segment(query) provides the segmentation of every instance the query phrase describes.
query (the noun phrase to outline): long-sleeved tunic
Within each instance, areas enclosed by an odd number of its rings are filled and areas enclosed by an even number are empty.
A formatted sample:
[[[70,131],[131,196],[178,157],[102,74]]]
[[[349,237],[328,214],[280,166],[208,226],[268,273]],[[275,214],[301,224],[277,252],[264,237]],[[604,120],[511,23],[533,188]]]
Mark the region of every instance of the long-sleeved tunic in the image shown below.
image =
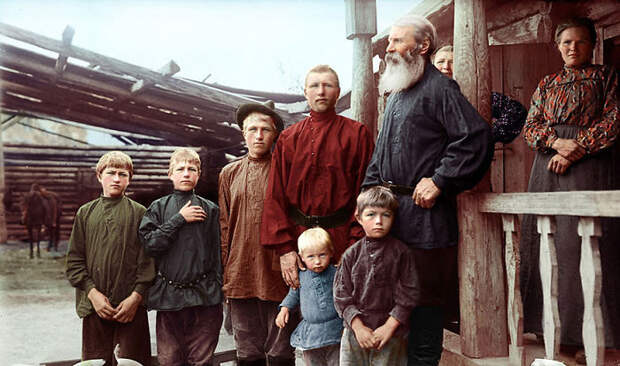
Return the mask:
[[[286,294],[287,287],[282,278],[278,256],[275,251],[260,245],[260,235],[261,217],[266,188],[271,164],[271,154],[259,159],[248,156],[227,165],[222,169],[219,179],[219,195],[222,259],[224,270],[224,283],[223,290],[227,298],[243,299],[248,298],[257,298],[268,301],[280,302]]]
[[[587,153],[591,154],[612,146],[617,137],[620,130],[620,112],[617,99],[618,76],[613,67],[605,65],[589,65],[582,67],[564,67],[562,71],[546,76],[539,84],[532,97],[532,101],[524,129],[524,137],[529,146],[536,150],[550,153],[552,145],[558,137],[554,125],[571,125],[581,127],[575,139],[585,148]]]
[[[336,267],[330,265],[320,274],[309,270],[299,272],[300,287],[296,289],[291,289],[280,305],[292,310],[300,305],[302,320],[291,336],[291,345],[306,350],[319,348],[340,343],[343,327],[342,319],[338,315],[334,307],[333,288]]]
[[[116,306],[134,291],[145,297],[149,286],[155,275],[153,259],[146,255],[137,235],[138,226],[145,211],[145,207],[125,196],[113,198],[102,196],[78,208],[69,242],[66,266],[66,274],[69,281],[76,289],[76,308],[78,316],[82,318],[94,312],[92,305],[87,296],[91,289],[95,288],[109,298],[112,305]]]
[[[620,147],[617,139],[620,127],[619,116],[620,110],[617,98],[618,77],[612,66],[586,65],[581,67],[564,67],[562,71],[543,78],[533,96],[524,132],[525,141],[537,152],[531,170],[528,192],[615,190],[620,189]],[[582,345],[583,296],[575,296],[582,293],[580,276],[581,240],[577,231],[580,217],[557,215],[555,219],[556,232],[555,236],[558,275],[557,290],[561,328],[559,337],[562,344]],[[620,218],[601,218],[601,235],[598,241],[601,263],[601,280],[600,303],[607,347],[620,347],[620,311],[620,247],[617,242],[620,235]],[[539,265],[540,237],[537,228],[537,218],[533,215],[523,215],[520,251],[521,258],[520,279],[524,316],[524,331],[537,333],[542,332],[543,307]],[[556,138],[573,139],[586,148],[586,155],[570,165],[564,174],[556,174],[547,168],[549,162],[556,153],[551,147]]]
[[[335,261],[341,256],[347,246],[363,236],[363,231],[353,218],[355,203],[374,146],[373,139],[369,131],[363,124],[336,114],[334,110],[322,113],[311,112],[310,116],[283,131],[278,140],[273,154],[268,186],[264,206],[261,233],[261,244],[275,248],[280,255],[296,249],[296,238],[307,228],[296,224],[289,217],[288,210],[292,207],[299,209],[306,215],[326,216],[344,208],[350,209],[350,218],[345,225],[328,229],[335,247]]]
[[[378,239],[373,239],[365,237],[357,242],[346,251],[338,268],[334,280],[334,304],[337,312],[344,320],[345,325],[350,328],[352,320],[358,316],[365,325],[373,330],[384,324],[390,316],[396,319],[400,324],[395,334],[401,336],[405,334],[408,328],[410,313],[419,300],[419,286],[412,255],[406,245],[397,239],[389,236]]]
[[[392,94],[388,99],[384,115],[384,122],[378,138],[376,147],[367,171],[363,186],[381,185],[382,181],[404,186],[415,187],[422,178],[429,176],[442,192],[431,209],[418,207],[409,195],[398,195],[399,205],[398,214],[390,233],[412,247],[423,249],[441,248],[457,245],[458,237],[455,194],[475,186],[484,175],[492,160],[493,146],[490,127],[461,93],[456,82],[443,76],[434,66],[428,64],[420,81],[411,88]]]
[[[148,294],[147,307],[154,310],[174,311],[193,306],[212,306],[222,302],[222,276],[220,246],[219,209],[214,203],[197,195],[192,191],[176,191],[172,194],[161,198],[152,203],[140,223],[139,234],[147,253],[155,258],[157,274]],[[206,212],[207,218],[203,221],[187,223],[179,211],[191,199],[191,205],[199,205]]]

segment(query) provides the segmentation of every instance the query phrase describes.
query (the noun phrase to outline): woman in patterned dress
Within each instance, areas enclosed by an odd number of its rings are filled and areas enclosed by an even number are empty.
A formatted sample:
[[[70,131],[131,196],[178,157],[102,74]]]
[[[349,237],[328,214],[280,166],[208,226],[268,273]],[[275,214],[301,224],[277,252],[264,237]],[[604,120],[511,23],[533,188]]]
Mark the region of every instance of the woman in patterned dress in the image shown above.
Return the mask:
[[[528,145],[536,151],[528,188],[530,192],[573,191],[580,190],[620,190],[620,155],[617,141],[620,125],[617,93],[618,77],[614,68],[607,65],[591,65],[593,50],[596,43],[596,32],[592,21],[587,18],[575,18],[558,26],[554,37],[565,64],[562,70],[543,78],[532,97],[531,105],[523,131],[524,138]],[[575,216],[557,216],[555,239],[558,267],[559,288],[558,299],[561,331],[560,344],[571,346],[582,346],[583,298],[579,268],[581,239],[577,232],[579,218]],[[620,347],[620,226],[620,219],[602,219],[603,235],[599,240],[602,271],[602,287],[601,302],[607,347]],[[542,333],[542,298],[539,268],[539,235],[536,230],[536,216],[524,216],[521,243],[521,286],[524,308],[524,332]]]

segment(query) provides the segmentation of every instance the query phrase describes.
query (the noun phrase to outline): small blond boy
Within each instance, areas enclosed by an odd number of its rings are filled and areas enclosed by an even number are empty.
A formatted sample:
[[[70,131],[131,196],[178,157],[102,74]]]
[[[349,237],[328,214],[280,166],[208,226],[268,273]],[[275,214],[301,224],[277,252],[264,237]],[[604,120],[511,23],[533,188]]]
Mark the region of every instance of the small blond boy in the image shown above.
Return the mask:
[[[198,155],[193,149],[179,148],[171,155],[168,175],[174,186],[174,192],[153,202],[145,214],[140,225],[139,234],[147,253],[155,258],[157,275],[148,295],[147,304],[149,310],[157,310],[156,329],[158,360],[160,365],[210,365],[217,344],[222,320],[222,273],[220,249],[219,210],[214,203],[195,194],[194,189],[199,180],[201,163]]]
[[[130,199],[124,194],[133,174],[133,165],[130,157],[119,151],[113,151],[101,156],[96,167],[97,180],[101,183],[103,193],[100,197],[81,206],[76,215],[69,243],[66,264],[66,275],[72,286],[76,288],[76,308],[78,316],[82,319],[82,359],[104,359],[107,364],[112,364],[114,345],[120,344],[120,356],[138,361],[146,366],[150,364],[150,340],[147,313],[142,301],[155,274],[153,260],[146,255],[137,235],[137,229],[145,211],[145,207]]]
[[[343,328],[341,319],[334,308],[333,285],[336,268],[331,262],[334,252],[334,248],[329,233],[322,228],[316,227],[305,231],[298,237],[298,244],[299,254],[307,269],[299,273],[300,287],[296,289],[291,288],[288,294],[280,305],[280,311],[276,319],[276,325],[280,328],[284,328],[288,322],[290,311],[300,307],[303,320],[299,324],[291,336],[291,345],[302,350],[304,361],[307,366],[333,365],[337,366],[339,362],[340,342]]]
[[[337,312],[344,319],[345,327],[341,342],[340,365],[362,366],[367,365],[407,365],[407,353],[405,336],[408,329],[409,316],[419,297],[417,281],[410,252],[405,244],[389,235],[390,230],[398,207],[398,201],[392,192],[384,187],[378,186],[366,190],[358,196],[357,203],[356,218],[363,228],[366,236],[348,249],[344,254],[334,280],[334,301]]]

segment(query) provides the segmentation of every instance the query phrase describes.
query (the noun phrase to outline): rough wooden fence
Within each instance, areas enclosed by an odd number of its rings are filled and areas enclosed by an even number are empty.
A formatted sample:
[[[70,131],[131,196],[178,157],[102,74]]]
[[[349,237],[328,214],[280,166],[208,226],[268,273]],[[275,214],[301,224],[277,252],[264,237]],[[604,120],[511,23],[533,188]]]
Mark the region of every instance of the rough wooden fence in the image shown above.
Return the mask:
[[[557,269],[556,246],[554,242],[555,222],[555,215],[579,216],[578,232],[582,239],[580,270],[584,300],[583,335],[587,366],[602,366],[604,362],[605,340],[600,304],[601,282],[601,269],[598,239],[601,235],[600,217],[620,217],[620,191],[578,191],[573,192],[486,194],[466,194],[459,202],[461,212],[465,211],[471,216],[490,217],[500,215],[506,244],[504,251],[508,289],[506,310],[510,343],[508,347],[511,365],[525,366],[523,343],[523,314],[519,282],[519,270],[520,256],[517,229],[518,215],[525,214],[536,215],[538,220],[538,230],[541,235],[540,266],[543,295],[543,305],[544,319],[543,328],[546,358],[553,359],[558,356],[560,327],[558,309],[557,286],[558,276]],[[476,343],[475,337],[476,332],[485,333],[485,329],[479,329],[486,324],[482,321],[473,332],[462,332],[462,344]],[[487,268],[479,272],[485,272],[494,270]]]

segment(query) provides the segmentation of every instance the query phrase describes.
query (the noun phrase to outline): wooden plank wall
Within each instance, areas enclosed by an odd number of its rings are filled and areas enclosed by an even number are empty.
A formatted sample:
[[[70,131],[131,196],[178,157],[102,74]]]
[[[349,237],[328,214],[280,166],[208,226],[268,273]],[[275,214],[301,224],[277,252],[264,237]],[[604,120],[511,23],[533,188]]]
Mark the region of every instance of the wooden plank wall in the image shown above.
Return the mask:
[[[520,102],[529,110],[532,95],[541,79],[546,75],[559,71],[564,66],[558,50],[554,44],[546,44],[540,43],[536,44],[508,45],[504,46],[489,46],[489,53],[491,68],[492,90],[506,95]],[[512,143],[505,145],[498,143],[496,147],[495,161],[493,166],[495,170],[504,170],[502,175],[497,174],[494,186],[501,184],[494,192],[526,192],[528,184],[534,153],[526,144],[521,134]]]
[[[134,175],[127,191],[128,195],[146,205],[163,193],[169,193],[172,187],[167,175],[168,161],[174,147],[144,147],[136,148],[124,147],[104,148],[100,147],[74,148],[53,146],[5,145],[5,169],[8,200],[7,215],[8,240],[27,240],[26,228],[20,223],[20,205],[23,195],[30,190],[31,184],[36,182],[47,189],[61,195],[63,202],[63,215],[61,221],[61,238],[68,239],[72,226],[75,213],[80,206],[99,195],[102,189],[95,176],[95,166],[100,156],[109,151],[120,149],[131,156],[134,164]]]

